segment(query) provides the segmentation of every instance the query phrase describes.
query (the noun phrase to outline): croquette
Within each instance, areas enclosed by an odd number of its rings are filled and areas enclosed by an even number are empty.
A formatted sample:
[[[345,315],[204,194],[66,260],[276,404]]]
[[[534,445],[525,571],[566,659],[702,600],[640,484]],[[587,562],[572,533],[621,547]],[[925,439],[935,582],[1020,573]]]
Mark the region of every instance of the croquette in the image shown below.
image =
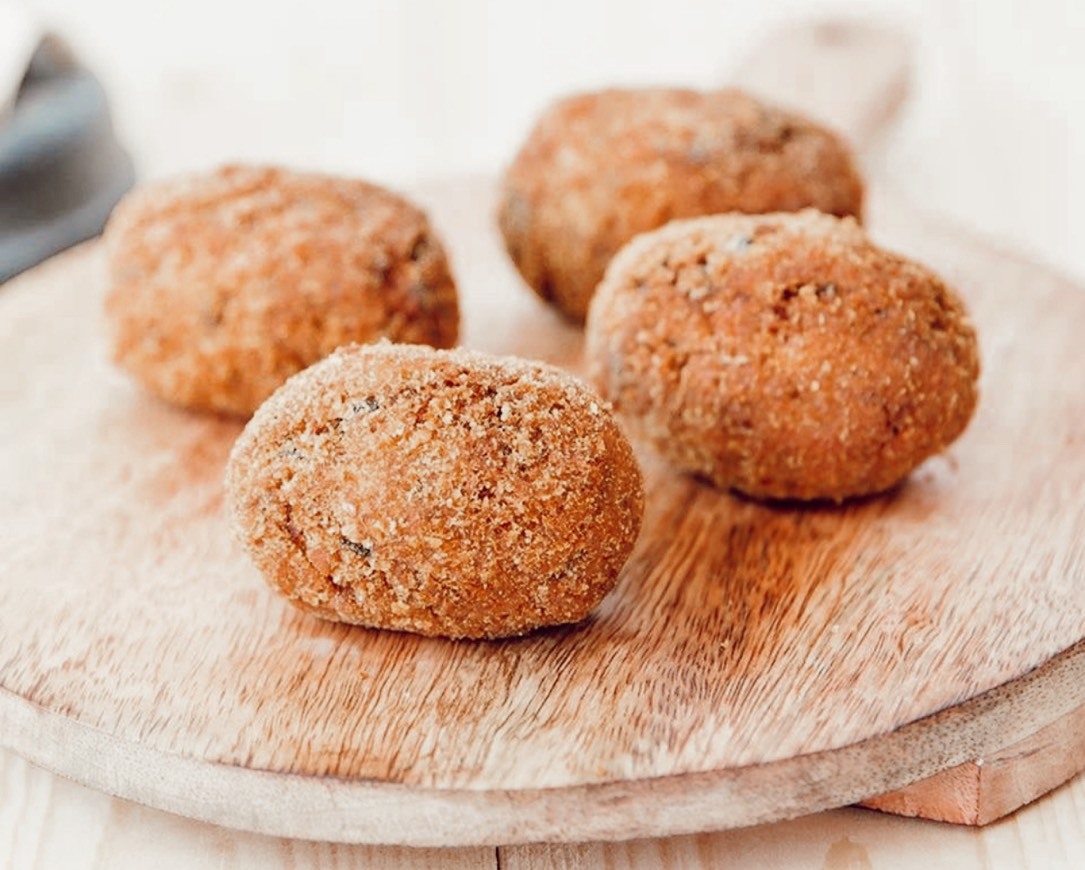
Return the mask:
[[[875,246],[856,222],[808,210],[796,214],[726,215],[678,221],[635,239],[614,259],[592,305],[586,329],[591,378],[622,415],[676,468],[706,477],[719,486],[760,498],[837,501],[887,490],[962,434],[976,407],[979,360],[976,335],[959,297],[928,268]]]
[[[837,135],[810,120],[766,104],[736,89],[700,92],[676,89],[606,90],[568,97],[544,112],[504,176],[497,219],[509,254],[528,286],[574,321],[583,322],[592,295],[611,257],[636,234],[657,228],[673,219],[736,211],[747,213],[797,211],[809,206],[834,215],[861,217],[864,187],[848,147]]]
[[[613,587],[637,537],[643,508],[641,472],[630,446],[605,402],[574,376],[547,365],[514,358],[384,343],[345,347],[287,381],[253,416],[234,448],[227,467],[227,494],[238,536],[269,583],[298,607],[327,619],[380,628],[459,638],[495,638],[521,634],[543,626],[582,621]]]
[[[442,245],[421,210],[395,194],[365,182],[271,168],[229,166],[214,172],[151,184],[129,195],[116,209],[105,232],[111,286],[105,303],[114,360],[159,398],[194,409],[246,417],[287,378],[344,344],[381,340],[449,347],[457,341],[459,312],[456,289]]]

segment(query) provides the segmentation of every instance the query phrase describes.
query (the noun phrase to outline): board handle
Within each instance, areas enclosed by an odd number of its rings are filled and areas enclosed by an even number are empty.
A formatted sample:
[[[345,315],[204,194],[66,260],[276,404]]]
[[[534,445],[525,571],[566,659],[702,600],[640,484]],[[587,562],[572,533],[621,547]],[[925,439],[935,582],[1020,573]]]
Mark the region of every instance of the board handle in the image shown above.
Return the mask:
[[[907,98],[911,76],[912,40],[898,28],[851,19],[800,22],[786,25],[770,33],[735,70],[731,80],[738,86],[776,104],[798,111],[833,127],[849,139],[858,151],[870,150]]]

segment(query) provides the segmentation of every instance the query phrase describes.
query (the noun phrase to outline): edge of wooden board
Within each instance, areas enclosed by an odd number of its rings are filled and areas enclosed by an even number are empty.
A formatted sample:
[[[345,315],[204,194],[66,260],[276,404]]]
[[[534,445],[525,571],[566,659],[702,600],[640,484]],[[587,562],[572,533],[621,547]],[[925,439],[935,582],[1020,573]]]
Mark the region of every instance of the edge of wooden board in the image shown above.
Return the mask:
[[[8,691],[0,689],[0,741],[35,764],[111,794],[206,822],[271,835],[339,842],[421,846],[488,845],[626,839],[665,836],[746,826],[799,816],[890,792],[1025,741],[1044,726],[1034,718],[1038,708],[1063,718],[1085,705],[1085,641],[1081,641],[1026,675],[969,700],[893,731],[849,746],[759,765],[635,781],[618,781],[570,788],[505,791],[421,789],[387,782],[308,777],[237,767],[164,753],[116,737],[38,707]]]
[[[1080,706],[1022,740],[1014,742],[988,755],[947,770],[893,792],[862,800],[860,806],[889,813],[965,825],[983,826],[1002,818],[1066,782],[1085,768],[1085,706]]]

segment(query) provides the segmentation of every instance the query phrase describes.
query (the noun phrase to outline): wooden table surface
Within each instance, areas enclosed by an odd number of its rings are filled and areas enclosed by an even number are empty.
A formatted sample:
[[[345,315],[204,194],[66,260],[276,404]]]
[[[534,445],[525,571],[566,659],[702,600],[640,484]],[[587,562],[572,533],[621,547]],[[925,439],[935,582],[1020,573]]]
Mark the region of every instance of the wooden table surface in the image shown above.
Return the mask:
[[[12,753],[0,749],[0,867],[23,868],[241,868],[491,868],[676,868],[759,867],[839,870],[936,868],[1085,868],[1085,774],[1078,777],[1013,816],[979,830],[895,817],[858,809],[837,810],[800,819],[734,831],[627,843],[432,850],[346,846],[287,840],[229,830],[164,813],[93,791],[37,768]],[[1070,192],[1052,177],[1061,167],[1021,154],[1019,162],[1036,186],[1054,196],[1046,213],[1051,232],[1057,232],[1067,217]],[[981,173],[963,174],[932,142],[930,159],[921,167],[924,184],[948,182],[940,193],[964,199],[985,195],[978,185],[972,190],[962,178],[982,183]],[[956,118],[954,128],[988,129],[990,117]],[[1085,274],[1084,251],[1074,265],[1078,274]],[[1045,231],[1033,221],[1030,232],[1035,239]],[[1002,127],[1013,128],[1012,118],[1001,117]],[[903,159],[911,171],[914,150]],[[1001,208],[1013,210],[1013,202],[1007,197]]]
[[[980,830],[896,817],[859,809],[842,809],[791,821],[725,832],[623,843],[430,850],[337,845],[280,839],[218,828],[106,796],[36,768],[9,752],[0,752],[0,864],[12,868],[123,870],[127,868],[265,868],[269,870],[349,870],[353,868],[417,868],[531,870],[594,870],[600,868],[668,868],[684,870],[731,867],[780,868],[791,870],[986,870],[1012,868],[1052,870],[1081,868],[1085,859],[1085,774],[1011,817]]]

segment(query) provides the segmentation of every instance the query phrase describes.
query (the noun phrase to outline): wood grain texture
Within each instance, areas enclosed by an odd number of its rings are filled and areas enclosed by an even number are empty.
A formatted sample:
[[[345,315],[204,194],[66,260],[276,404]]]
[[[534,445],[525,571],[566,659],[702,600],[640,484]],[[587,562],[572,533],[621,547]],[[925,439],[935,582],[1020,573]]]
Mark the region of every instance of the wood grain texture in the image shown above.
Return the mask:
[[[979,829],[908,820],[854,809],[843,809],[794,820],[730,831],[619,843],[554,844],[503,847],[499,850],[502,870],[720,870],[724,868],[771,868],[775,870],[1079,870],[1085,851],[1085,776],[1079,776],[1054,793],[1001,822]]]
[[[984,757],[945,771],[890,794],[865,799],[861,805],[887,812],[961,824],[985,825],[1029,803],[1085,769],[1085,705],[1055,720],[1028,737]]]
[[[95,792],[34,767],[7,752],[0,753],[0,868],[15,870],[197,870],[228,867],[237,870],[419,870],[496,870],[498,863],[494,848],[424,849],[332,844],[275,838],[206,825]]]
[[[1085,850],[1085,777],[1080,777],[1007,820],[983,829],[969,829],[852,810],[837,810],[798,820],[725,832],[621,843],[429,850],[325,844],[274,838],[203,824],[117,799],[55,776],[0,749],[0,867],[17,870],[123,870],[148,867],[196,870],[229,867],[233,870],[350,870],[354,868],[438,868],[456,870],[497,867],[496,850],[504,870],[617,870],[623,868],[682,870],[716,870],[733,866],[782,870],[849,870],[867,866],[880,870],[1077,870]]]
[[[644,453],[650,506],[641,540],[618,588],[587,624],[504,643],[453,643],[330,625],[302,615],[269,593],[230,539],[221,514],[221,471],[238,424],[176,411],[145,397],[107,364],[96,320],[102,287],[100,253],[86,247],[7,286],[0,297],[0,386],[4,403],[0,548],[0,736],[43,766],[154,805],[252,830],[328,839],[429,844],[625,837],[738,825],[795,815],[881,793],[1005,747],[1085,703],[1081,649],[1033,679],[917,725],[900,727],[1023,675],[1085,635],[1085,452],[1081,448],[1085,369],[1075,338],[1085,320],[1085,298],[1056,276],[942,231],[885,196],[874,196],[870,221],[876,236],[940,269],[969,301],[980,333],[985,365],[980,412],[964,438],[890,495],[840,508],[794,509],[748,502],[677,475]],[[579,365],[580,335],[539,305],[516,281],[489,224],[492,188],[472,181],[422,194],[447,238],[465,295],[466,345]]]

